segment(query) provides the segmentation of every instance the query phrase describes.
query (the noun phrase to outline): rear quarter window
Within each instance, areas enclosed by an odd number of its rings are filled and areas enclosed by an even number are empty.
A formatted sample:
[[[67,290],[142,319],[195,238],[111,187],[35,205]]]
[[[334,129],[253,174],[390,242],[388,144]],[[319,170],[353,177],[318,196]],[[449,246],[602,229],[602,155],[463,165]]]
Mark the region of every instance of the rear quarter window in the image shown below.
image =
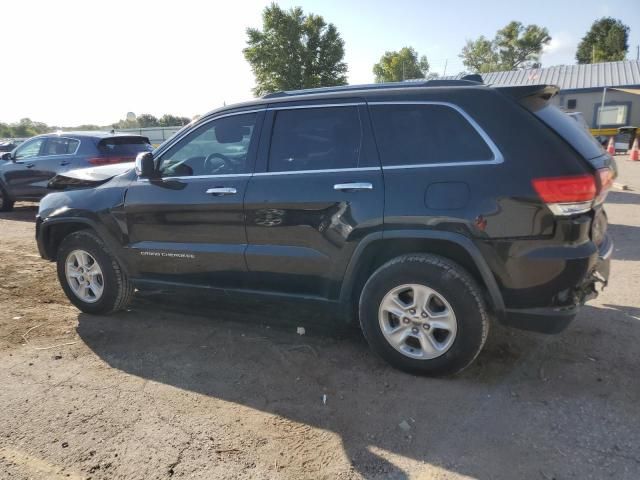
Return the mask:
[[[103,139],[98,143],[98,149],[102,154],[109,155],[134,155],[140,152],[147,151],[151,151],[152,147],[147,139],[143,137],[115,137]]]
[[[588,160],[603,156],[604,150],[595,138],[591,135],[589,131],[582,127],[573,119],[555,106],[547,103],[545,106],[533,112],[537,118],[538,118],[567,142],[581,155]]]
[[[489,161],[495,159],[493,152],[478,132],[461,113],[449,106],[435,104],[379,105],[371,104],[370,109],[377,143],[383,165],[388,166],[459,163]]]

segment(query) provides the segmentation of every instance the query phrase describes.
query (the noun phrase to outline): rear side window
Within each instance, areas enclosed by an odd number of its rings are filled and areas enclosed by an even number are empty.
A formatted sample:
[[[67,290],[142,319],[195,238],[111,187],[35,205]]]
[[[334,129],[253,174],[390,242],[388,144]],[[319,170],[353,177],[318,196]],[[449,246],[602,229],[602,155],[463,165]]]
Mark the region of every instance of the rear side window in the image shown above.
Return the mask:
[[[73,154],[75,153],[80,142],[76,139],[64,138],[48,138],[42,155],[48,156],[51,155],[60,155]]]
[[[467,119],[453,108],[443,105],[422,104],[370,105],[376,139],[382,162],[385,166],[455,163],[489,161],[494,159],[493,153],[485,141]]]
[[[358,166],[362,140],[360,117],[356,107],[323,107],[282,110],[276,112],[272,134],[269,158],[269,171],[275,172],[353,168]]]
[[[113,137],[100,140],[98,148],[101,153],[107,155],[135,155],[140,152],[147,151],[151,151],[152,147],[147,139],[143,137]]]
[[[568,115],[553,105],[548,104],[545,106],[535,111],[535,115],[558,134],[587,160],[601,156],[604,152],[603,148],[591,134]]]

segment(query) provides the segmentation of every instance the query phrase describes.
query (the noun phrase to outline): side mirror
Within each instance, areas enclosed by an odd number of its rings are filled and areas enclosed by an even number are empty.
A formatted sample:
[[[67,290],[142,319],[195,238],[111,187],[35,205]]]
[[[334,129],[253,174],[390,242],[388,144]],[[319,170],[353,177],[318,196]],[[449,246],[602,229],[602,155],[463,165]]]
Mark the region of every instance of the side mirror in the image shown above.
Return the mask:
[[[8,160],[12,160],[12,156],[11,152],[5,152],[1,154],[0,159],[8,161]]]
[[[136,156],[135,165],[135,170],[137,175],[141,178],[151,178],[155,176],[155,165],[154,158],[152,152],[141,152]]]

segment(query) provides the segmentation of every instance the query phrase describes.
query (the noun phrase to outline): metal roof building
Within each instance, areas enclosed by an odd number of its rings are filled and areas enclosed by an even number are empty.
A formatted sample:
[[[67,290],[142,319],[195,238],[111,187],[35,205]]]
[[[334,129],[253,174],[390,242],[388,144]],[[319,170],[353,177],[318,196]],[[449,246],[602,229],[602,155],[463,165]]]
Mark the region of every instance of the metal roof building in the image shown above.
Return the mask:
[[[543,68],[486,73],[481,75],[485,84],[494,85],[525,85],[550,84],[560,86],[560,93],[552,100],[559,106],[569,112],[581,112],[586,122],[593,128],[613,128],[627,125],[640,126],[640,60],[625,61],[590,64],[556,66]],[[447,78],[460,78],[463,74]],[[604,101],[603,105],[603,93],[605,89]]]
[[[497,72],[486,73],[481,75],[485,84],[502,85],[519,85],[552,84],[557,85],[562,90],[601,89],[605,87],[640,87],[640,61],[633,61],[625,61],[575,65],[565,65],[533,69]]]

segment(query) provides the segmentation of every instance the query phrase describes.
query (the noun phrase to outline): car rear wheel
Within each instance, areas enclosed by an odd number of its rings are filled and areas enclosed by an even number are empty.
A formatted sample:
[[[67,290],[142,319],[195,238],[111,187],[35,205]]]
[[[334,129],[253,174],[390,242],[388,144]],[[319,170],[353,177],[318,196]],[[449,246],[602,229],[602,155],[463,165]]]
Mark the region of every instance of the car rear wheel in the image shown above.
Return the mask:
[[[435,255],[417,254],[398,257],[381,266],[366,283],[361,294],[359,308],[360,323],[366,339],[373,350],[391,365],[409,373],[438,376],[457,373],[469,365],[480,352],[487,338],[489,327],[489,318],[481,291],[474,279],[461,267],[452,261]]]
[[[71,234],[64,238],[57,253],[57,271],[59,280],[64,291],[71,302],[83,312],[97,314],[111,313],[125,308],[132,296],[134,290],[127,276],[116,259],[108,250],[101,239],[90,230],[82,230]]]
[[[0,188],[0,211],[4,211],[4,212],[13,210],[14,205],[14,201],[11,200],[8,196],[5,190],[1,187]]]

